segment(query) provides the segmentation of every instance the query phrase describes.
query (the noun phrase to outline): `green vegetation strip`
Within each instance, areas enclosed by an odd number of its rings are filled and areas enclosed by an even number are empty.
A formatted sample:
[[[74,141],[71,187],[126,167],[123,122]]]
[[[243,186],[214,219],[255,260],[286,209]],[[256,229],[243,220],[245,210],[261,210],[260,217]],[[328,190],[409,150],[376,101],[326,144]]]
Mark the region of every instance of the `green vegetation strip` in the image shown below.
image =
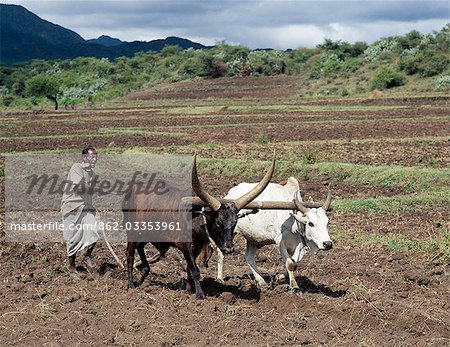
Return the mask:
[[[232,105],[202,106],[180,107],[167,108],[162,112],[173,114],[184,114],[188,115],[216,113],[227,110],[234,111],[264,111],[269,110],[288,111],[292,112],[299,111],[322,111],[326,112],[341,111],[373,111],[394,110],[408,108],[408,106],[394,105],[382,106],[384,105],[347,105],[349,106],[341,105],[304,105],[282,104],[277,104],[273,105]]]
[[[359,248],[371,249],[386,249],[391,252],[395,252],[411,253],[424,256],[429,260],[433,260],[448,264],[450,263],[450,229],[443,223],[438,223],[438,235],[424,238],[416,239],[400,234],[389,234],[383,235],[372,233],[368,233],[358,230],[345,230],[338,228],[330,228],[330,235],[333,240],[337,240],[348,245],[352,245]]]
[[[218,113],[212,114],[166,114],[162,111],[158,112],[150,113],[139,115],[128,116],[125,118],[122,116],[109,116],[105,115],[100,117],[98,115],[90,116],[89,118],[91,122],[101,122],[126,119],[127,121],[134,120],[150,120],[154,121],[172,119],[191,119],[200,120],[204,119],[209,121],[211,119],[241,119],[264,118],[287,117],[299,119],[294,122],[291,121],[289,124],[298,124],[299,122],[309,124],[335,122],[349,122],[351,123],[361,121],[365,122],[379,120],[391,120],[398,121],[402,119],[411,120],[431,119],[434,118],[439,119],[447,117],[446,115],[440,116],[424,116],[417,114],[411,116],[398,118],[389,118],[389,115],[354,114],[345,114],[346,119],[331,119],[312,121],[305,121],[302,119],[329,117],[333,117],[333,114],[328,113],[314,114],[298,114],[264,113],[230,114],[222,114]],[[55,119],[39,119],[27,120],[28,124],[56,123],[69,124],[79,124],[87,118],[78,117]],[[22,118],[1,123],[0,128],[13,128],[22,125],[23,121]],[[282,124],[288,122],[272,122],[272,124]],[[211,125],[211,127],[220,127],[223,125]],[[240,123],[234,123],[230,126],[236,126]],[[263,123],[246,123],[258,125]],[[204,127],[201,124],[196,127]],[[380,118],[372,118],[375,116]],[[263,124],[271,124],[267,122]],[[370,119],[366,118],[373,117]]]
[[[317,171],[319,175],[334,179],[346,183],[364,186],[376,186],[389,189],[401,188],[407,191],[437,190],[442,187],[450,187],[450,169],[420,168],[393,166],[380,166],[362,165],[342,163],[318,163],[310,166],[312,172]]]
[[[177,137],[186,136],[187,134],[179,132],[157,132],[145,131],[133,130],[135,131],[124,129],[108,129],[107,132],[103,129],[99,130],[106,133],[96,134],[91,133],[89,134],[77,134],[55,135],[46,135],[24,136],[0,137],[0,140],[39,140],[60,139],[79,138],[104,137],[108,137],[124,135],[135,136],[170,136]]]
[[[340,145],[349,143],[347,139],[332,139],[328,140],[302,141],[291,141],[277,142],[261,144],[256,141],[238,145],[239,148],[245,148],[247,154],[254,150],[260,153],[272,153],[273,150],[272,145],[277,147],[277,153],[282,153],[283,160],[293,159],[298,160],[298,154],[305,149],[298,146],[310,146],[307,148],[315,148],[315,146],[334,144]],[[113,148],[116,152],[120,153],[126,150],[133,150],[139,152],[161,153],[161,152],[186,154],[198,151],[201,156],[203,150],[218,150],[216,158],[223,156],[230,159],[236,156],[236,144],[208,142],[207,143],[183,145],[173,145],[161,147],[149,147],[119,148]],[[388,137],[361,139],[352,139],[352,144],[362,144],[367,143],[371,144],[384,143],[410,143],[416,147],[419,146],[424,148],[434,146],[440,146],[443,144],[447,145],[450,140],[450,136],[427,136],[425,137],[406,137],[392,138]]]
[[[438,192],[424,193],[416,195],[400,195],[389,197],[384,197],[360,199],[339,199],[334,201],[333,205],[338,213],[355,213],[364,212],[376,214],[387,214],[395,212],[403,212],[407,211],[411,212],[423,209],[429,209],[450,210],[450,189],[446,189]]]
[[[154,136],[167,136],[178,137],[189,136],[189,134],[180,132],[154,132],[143,130],[142,131],[136,130],[116,129],[110,129],[109,131],[108,129],[108,134],[120,134],[133,135]]]
[[[225,106],[196,106],[192,107],[179,107],[162,109],[160,112],[168,113],[173,114],[187,114],[185,115],[203,114],[216,113],[220,111],[225,108],[227,107]]]
[[[356,120],[334,120],[312,121],[306,121],[298,122],[300,121],[278,122],[265,122],[243,123],[214,124],[214,125],[209,124],[187,125],[161,126],[146,126],[140,127],[118,128],[115,129],[128,130],[157,129],[184,129],[207,128],[211,128],[256,127],[278,125],[284,126],[291,125],[319,124],[348,123],[354,124],[363,123],[370,123],[382,121],[403,122],[407,122],[413,120],[416,122],[425,122],[432,120],[445,121],[450,118],[449,116],[444,116],[440,117],[436,116],[431,116],[418,119],[414,117],[412,118],[386,118],[378,119]],[[113,128],[101,128],[100,131],[113,131]]]
[[[358,111],[356,110],[364,111],[391,110],[407,108],[409,106],[393,105],[328,105],[292,105],[290,104],[280,105],[265,105],[236,106],[228,106],[227,109],[239,111],[240,110],[277,110],[300,111],[325,111],[329,112],[338,111]]]
[[[396,166],[381,166],[328,162],[324,162],[312,164],[306,164],[301,161],[277,160],[275,176],[281,178],[296,177],[301,180],[322,180],[327,179],[337,184],[348,184],[354,186],[360,186],[362,191],[368,187],[375,187],[389,189],[399,189],[407,193],[427,193],[431,197],[417,196],[408,196],[408,202],[416,204],[430,204],[434,198],[442,202],[448,197],[440,195],[439,191],[447,191],[450,186],[450,169],[445,168],[420,168]],[[203,173],[217,176],[238,177],[242,180],[251,180],[260,176],[267,166],[269,162],[241,159],[208,159],[199,159],[199,170]],[[351,201],[341,206],[342,210],[355,209],[370,210],[380,212],[382,208],[378,200],[364,199],[364,201]],[[184,153],[192,153],[195,148],[190,150],[185,147],[172,146],[168,148],[160,148],[174,153],[176,148],[185,148]],[[144,148],[127,149],[127,153],[146,153]],[[125,150],[115,148],[107,151],[109,153],[120,153]],[[392,205],[401,205],[402,201],[390,200]],[[34,153],[56,153],[53,151],[39,151]],[[151,148],[149,152],[162,152],[155,148]],[[202,146],[206,148],[208,143]],[[215,144],[208,145],[215,146]]]
[[[390,189],[400,188],[408,192],[426,191],[431,190],[436,191],[450,186],[450,169],[418,168],[394,166],[381,166],[361,165],[342,163],[320,163],[309,165],[298,162],[278,160],[275,173],[277,177],[286,177],[293,176],[304,180],[315,179],[328,179],[342,183],[361,186],[363,190],[365,186],[379,187]],[[238,177],[245,179],[251,179],[261,174],[265,169],[267,162],[243,160],[217,159],[203,159],[198,163],[202,172],[219,176]]]
[[[421,146],[433,146],[439,142],[446,141],[450,141],[450,136],[423,136],[421,137],[403,137],[395,138],[385,137],[379,138],[357,139],[352,139],[352,142],[356,144],[362,143],[366,143],[391,142],[398,142],[403,143],[412,142],[417,146],[419,141]],[[348,143],[348,139],[333,139],[329,140],[307,141],[291,141],[281,142],[278,144],[290,146],[289,145],[295,146],[301,144],[330,144],[328,143],[339,144]]]

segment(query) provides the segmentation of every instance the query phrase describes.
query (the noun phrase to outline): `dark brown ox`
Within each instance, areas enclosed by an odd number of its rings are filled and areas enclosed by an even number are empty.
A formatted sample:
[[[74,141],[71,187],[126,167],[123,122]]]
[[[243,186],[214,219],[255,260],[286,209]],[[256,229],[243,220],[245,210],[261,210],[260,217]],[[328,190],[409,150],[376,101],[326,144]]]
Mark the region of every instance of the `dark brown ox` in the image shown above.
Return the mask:
[[[259,195],[269,183],[274,171],[275,159],[262,180],[250,191],[239,198],[223,203],[206,192],[199,181],[197,173],[196,156],[194,156],[192,172],[192,186],[194,191],[207,206],[203,211],[201,207],[193,204],[190,209],[185,211],[187,219],[192,221],[192,242],[181,242],[174,240],[170,242],[151,242],[160,253],[148,262],[145,254],[144,247],[149,242],[129,241],[127,247],[128,288],[136,288],[133,279],[133,265],[136,248],[142,263],[142,280],[149,274],[149,263],[154,263],[163,258],[170,247],[176,248],[182,252],[187,264],[187,290],[195,289],[196,298],[203,299],[205,296],[200,284],[200,271],[195,260],[209,245],[211,239],[222,252],[226,254],[233,252],[233,233],[238,220],[238,212]],[[180,202],[180,190],[171,186],[167,194],[157,196],[153,193],[147,194],[136,194],[136,188],[130,189],[124,200],[123,206],[124,222],[152,222],[152,210],[159,208],[163,205],[165,209],[179,212],[183,208]]]

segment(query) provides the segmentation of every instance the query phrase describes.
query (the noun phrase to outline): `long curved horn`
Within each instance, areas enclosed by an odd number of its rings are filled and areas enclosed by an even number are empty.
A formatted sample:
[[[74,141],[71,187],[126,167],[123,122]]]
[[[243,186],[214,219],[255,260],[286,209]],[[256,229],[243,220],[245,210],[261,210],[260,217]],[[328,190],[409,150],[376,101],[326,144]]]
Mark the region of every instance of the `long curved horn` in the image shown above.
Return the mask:
[[[328,211],[332,209],[330,207],[331,203],[331,190],[329,186],[327,188],[328,191],[326,200],[322,207],[325,211]]]
[[[199,180],[196,165],[197,167],[196,160],[197,154],[196,152],[193,159],[192,178],[192,186],[194,191],[202,201],[204,201],[213,211],[217,211],[219,210],[221,205],[220,201],[215,198],[205,191],[202,186]]]
[[[272,164],[263,178],[252,190],[241,197],[235,200],[234,201],[235,206],[240,210],[262,193],[262,191],[266,188],[270,181],[272,177],[274,171],[275,163],[275,155],[272,162]]]
[[[305,206],[304,207],[303,202],[300,201],[298,196],[299,194],[298,190],[295,194],[294,198],[294,202],[298,210],[305,214],[307,213],[309,209]]]

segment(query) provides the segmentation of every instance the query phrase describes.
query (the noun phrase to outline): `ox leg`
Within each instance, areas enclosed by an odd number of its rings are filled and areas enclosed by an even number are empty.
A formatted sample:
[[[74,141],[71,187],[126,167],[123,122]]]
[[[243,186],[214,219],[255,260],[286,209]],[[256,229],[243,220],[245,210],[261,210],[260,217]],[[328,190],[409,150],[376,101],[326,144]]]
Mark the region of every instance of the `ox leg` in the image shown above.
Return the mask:
[[[285,264],[289,277],[289,284],[292,289],[297,289],[299,288],[295,278],[294,272],[295,268],[295,264],[293,260],[291,258],[287,258],[285,262]]]
[[[150,267],[146,256],[144,248],[146,244],[145,242],[139,242],[137,245],[137,250],[141,260],[142,267],[141,272],[142,276],[142,280],[146,278],[144,277],[147,277],[150,271]]]
[[[184,256],[187,263],[188,281],[190,282],[193,280],[195,288],[195,292],[197,300],[198,299],[204,299],[205,295],[201,287],[200,282],[200,271],[197,265],[196,264],[194,257],[192,253],[192,250],[190,245],[186,245],[183,249],[182,251]]]
[[[254,276],[257,283],[260,288],[266,288],[269,286],[268,285],[258,271],[255,258],[257,249],[257,246],[247,241],[247,246],[246,250],[245,255],[246,260]]]
[[[288,252],[284,243],[285,242],[280,242],[279,247],[280,253],[283,258],[285,262],[285,266],[289,276],[289,284],[292,289],[297,289],[299,288],[295,278],[294,272],[295,268],[295,263],[293,259],[290,256]]]
[[[126,254],[127,262],[128,282],[128,288],[132,288],[131,289],[135,288],[135,285],[133,281],[133,268],[134,256],[137,244],[137,242],[128,242],[127,245]]]
[[[294,270],[297,269],[298,264],[306,253],[307,253],[307,248],[304,244],[300,243],[299,243],[296,248],[294,252],[294,254],[291,258],[294,264]],[[295,276],[294,279],[295,281]]]
[[[217,280],[222,283],[224,282],[224,255],[218,247],[217,249],[218,256],[217,271]]]

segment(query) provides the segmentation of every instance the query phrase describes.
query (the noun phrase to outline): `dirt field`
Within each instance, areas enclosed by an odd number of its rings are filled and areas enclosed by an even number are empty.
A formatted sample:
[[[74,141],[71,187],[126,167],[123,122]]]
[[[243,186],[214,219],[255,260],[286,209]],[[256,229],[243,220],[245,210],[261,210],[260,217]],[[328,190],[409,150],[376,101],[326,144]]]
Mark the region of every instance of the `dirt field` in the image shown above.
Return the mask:
[[[385,214],[335,211],[330,218],[330,233],[334,243],[333,249],[316,255],[307,254],[296,272],[301,291],[293,293],[277,275],[283,273],[281,258],[272,245],[258,251],[258,264],[272,285],[268,291],[261,291],[256,287],[244,258],[245,241],[238,235],[235,239],[236,251],[226,259],[226,278],[223,284],[215,280],[215,255],[202,271],[202,285],[207,297],[203,302],[184,290],[184,261],[177,251],[171,249],[165,259],[152,267],[152,274],[135,290],[126,290],[126,271],[117,267],[105,245],[101,244],[95,251],[96,261],[102,265],[102,273],[83,271],[77,275],[68,274],[64,244],[23,244],[0,242],[0,345],[5,346],[272,346],[450,346],[450,265],[439,253],[399,249],[381,242],[402,235],[419,243],[438,238],[449,226],[449,202],[443,206],[427,205],[411,210],[397,210]],[[78,150],[92,143],[102,153],[138,148],[154,152],[192,153],[197,149],[202,158],[269,160],[274,147],[280,161],[307,153],[317,162],[335,162],[370,166],[395,165],[420,169],[447,170],[450,164],[450,117],[447,97],[342,99],[308,100],[296,94],[299,81],[291,77],[252,79],[230,79],[163,85],[152,91],[132,94],[112,107],[43,113],[23,112],[0,114],[0,147],[2,153],[35,151]],[[424,191],[412,192],[398,186],[388,187],[344,183],[335,177],[330,177],[335,200],[421,195]],[[218,176],[198,172],[208,190],[219,196],[241,181],[240,177],[225,175]],[[300,180],[301,189],[316,200],[323,199],[324,190],[321,179]],[[125,264],[125,244],[118,244],[113,246]],[[1,213],[5,213],[3,178],[0,187]],[[274,180],[287,179],[277,174]]]

